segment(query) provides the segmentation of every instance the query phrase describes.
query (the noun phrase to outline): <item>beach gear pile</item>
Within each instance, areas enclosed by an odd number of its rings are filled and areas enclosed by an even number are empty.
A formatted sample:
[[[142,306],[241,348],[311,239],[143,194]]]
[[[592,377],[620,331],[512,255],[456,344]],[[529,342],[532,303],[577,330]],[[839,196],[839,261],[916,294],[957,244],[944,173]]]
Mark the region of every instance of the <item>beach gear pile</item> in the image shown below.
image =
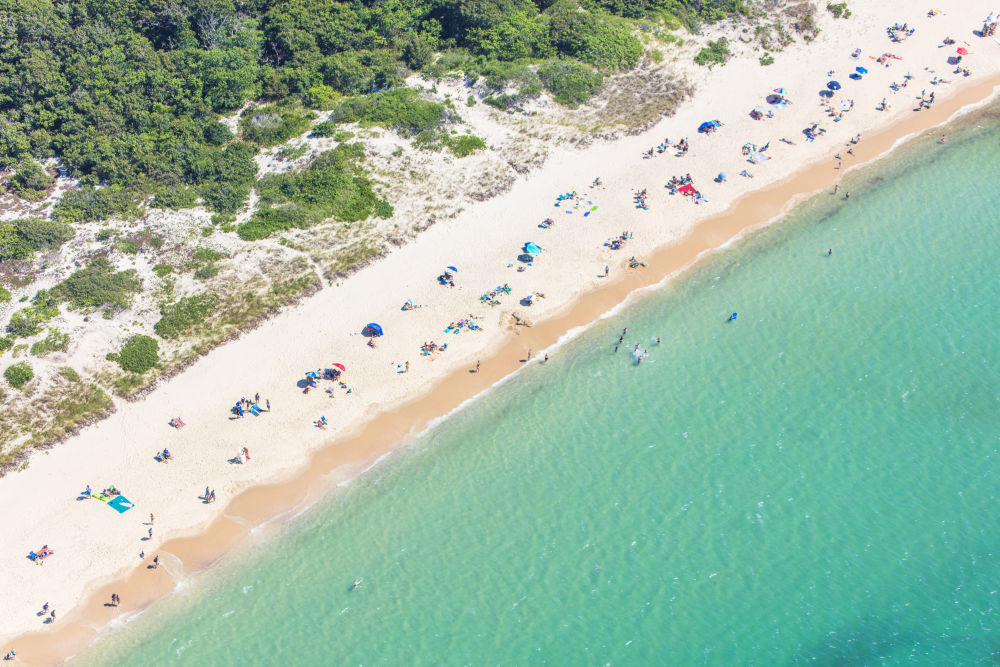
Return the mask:
[[[908,28],[907,22],[900,25],[898,22],[885,30],[887,34],[893,42],[899,42],[915,33],[915,28]]]
[[[422,305],[414,305],[411,299],[408,298],[401,308],[402,311],[407,311],[415,309],[425,307]]]
[[[492,306],[500,305],[500,301],[496,298],[503,295],[508,295],[511,293],[511,289],[509,285],[505,283],[503,286],[497,286],[495,289],[483,294],[480,298],[482,302]]]
[[[625,231],[617,237],[612,238],[604,243],[604,247],[607,247],[613,250],[618,250],[622,248],[626,241],[632,238],[632,232]]]
[[[560,207],[562,202],[571,201],[578,202],[581,198],[575,190],[562,194],[558,196],[554,205],[557,207]]]
[[[646,189],[635,192],[633,196],[636,208],[644,210],[648,210],[647,198],[648,194]]]
[[[447,343],[439,346],[432,341],[423,343],[420,349],[422,356],[430,356],[435,353],[445,351],[447,348]]]
[[[445,334],[451,333],[458,334],[463,330],[478,331],[482,330],[480,326],[476,324],[471,315],[467,318],[464,318],[450,324],[444,331]]]

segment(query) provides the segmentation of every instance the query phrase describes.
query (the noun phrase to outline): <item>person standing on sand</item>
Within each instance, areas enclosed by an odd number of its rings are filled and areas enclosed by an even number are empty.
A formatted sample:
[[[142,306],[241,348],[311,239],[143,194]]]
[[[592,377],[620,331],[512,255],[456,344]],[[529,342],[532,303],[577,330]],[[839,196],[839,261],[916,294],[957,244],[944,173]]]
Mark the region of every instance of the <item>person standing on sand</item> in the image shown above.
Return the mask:
[[[477,374],[480,370],[480,362],[478,359],[476,363],[475,371]]]
[[[151,513],[150,516],[150,525],[153,525],[154,523],[155,518],[153,513]]]
[[[269,411],[270,413],[271,407],[269,399],[266,399],[266,406],[268,413]]]
[[[532,354],[532,352],[530,348],[529,348],[527,352],[526,361],[530,361]]]
[[[153,532],[152,528],[149,528],[148,531],[148,538],[151,539],[152,537]]]
[[[410,363],[411,362],[407,361],[406,360],[404,368],[404,372],[408,372],[409,371]]]

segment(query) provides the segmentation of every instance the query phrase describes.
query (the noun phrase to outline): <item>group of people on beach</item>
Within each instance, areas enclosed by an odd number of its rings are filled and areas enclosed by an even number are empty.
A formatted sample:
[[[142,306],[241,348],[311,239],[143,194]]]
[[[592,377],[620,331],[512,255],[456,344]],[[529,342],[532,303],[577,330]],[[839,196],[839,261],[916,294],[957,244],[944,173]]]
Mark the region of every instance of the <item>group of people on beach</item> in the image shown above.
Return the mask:
[[[259,416],[260,413],[264,411],[271,412],[271,407],[269,399],[265,400],[266,406],[266,410],[259,405],[260,401],[260,396],[257,392],[254,397],[253,401],[245,397],[241,397],[231,409],[231,412],[239,418],[245,417],[245,412],[249,412],[255,416]]]

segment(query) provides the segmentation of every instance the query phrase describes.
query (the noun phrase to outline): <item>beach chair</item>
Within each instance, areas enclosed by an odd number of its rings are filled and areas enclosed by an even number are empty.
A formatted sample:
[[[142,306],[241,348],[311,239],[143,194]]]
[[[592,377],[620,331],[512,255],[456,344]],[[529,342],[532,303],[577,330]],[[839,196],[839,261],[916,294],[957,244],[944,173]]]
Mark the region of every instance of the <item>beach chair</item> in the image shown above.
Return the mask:
[[[261,411],[260,407],[256,404],[255,404],[251,406],[250,411],[254,416],[260,416],[261,412]]]

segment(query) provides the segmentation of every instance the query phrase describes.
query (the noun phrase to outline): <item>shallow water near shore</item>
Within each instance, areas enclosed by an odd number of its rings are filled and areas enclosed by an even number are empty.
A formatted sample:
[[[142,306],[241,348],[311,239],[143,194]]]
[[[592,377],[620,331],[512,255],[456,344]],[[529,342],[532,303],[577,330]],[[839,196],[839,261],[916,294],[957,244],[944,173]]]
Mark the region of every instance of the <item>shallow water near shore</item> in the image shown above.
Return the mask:
[[[736,664],[992,664],[998,657],[996,634],[999,579],[996,460],[1000,443],[1000,340],[995,319],[1000,292],[995,249],[1000,241],[1000,124],[983,120],[962,131],[951,130],[948,145],[918,142],[855,178],[850,202],[821,195],[783,221],[721,251],[667,287],[632,304],[459,412],[355,482],[202,578],[195,590],[160,604],[78,658],[89,664],[373,663]],[[637,342],[650,352],[638,367],[628,353]],[[622,350],[612,351],[624,326],[629,328]]]

